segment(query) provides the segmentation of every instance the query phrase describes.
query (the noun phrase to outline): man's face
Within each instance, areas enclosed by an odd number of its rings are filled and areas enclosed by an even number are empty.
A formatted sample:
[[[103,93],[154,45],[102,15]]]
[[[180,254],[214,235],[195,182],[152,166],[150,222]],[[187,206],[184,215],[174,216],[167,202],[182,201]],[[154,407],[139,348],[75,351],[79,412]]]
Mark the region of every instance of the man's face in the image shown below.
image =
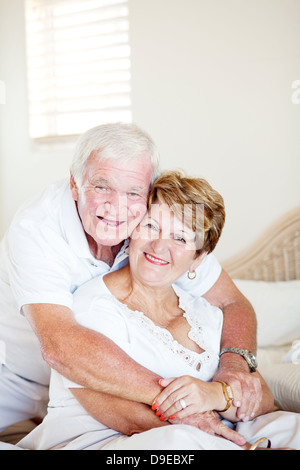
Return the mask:
[[[145,215],[152,173],[152,166],[149,156],[143,156],[135,160],[124,162],[120,160],[99,159],[96,153],[92,153],[87,163],[80,188],[77,188],[71,177],[71,183],[72,195],[77,204],[78,211],[85,231],[98,245],[109,246],[114,246],[128,238]]]

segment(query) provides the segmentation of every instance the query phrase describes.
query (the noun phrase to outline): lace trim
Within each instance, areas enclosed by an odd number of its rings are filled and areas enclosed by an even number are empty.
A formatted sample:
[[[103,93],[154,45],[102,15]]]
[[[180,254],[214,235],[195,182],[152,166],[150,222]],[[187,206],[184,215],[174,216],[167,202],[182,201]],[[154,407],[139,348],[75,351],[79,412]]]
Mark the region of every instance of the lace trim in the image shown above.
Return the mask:
[[[114,300],[115,303],[125,311],[133,318],[137,320],[141,326],[154,336],[159,341],[163,343],[173,353],[179,357],[195,371],[199,371],[202,365],[212,363],[217,358],[216,354],[209,350],[209,345],[206,344],[205,337],[205,332],[198,318],[194,315],[188,312],[188,306],[187,308],[179,301],[180,308],[184,309],[184,316],[188,322],[191,328],[187,336],[205,351],[198,353],[183,346],[176,340],[168,330],[157,325],[141,311],[136,310],[132,310],[125,304],[119,301],[115,296],[109,294],[102,296]]]

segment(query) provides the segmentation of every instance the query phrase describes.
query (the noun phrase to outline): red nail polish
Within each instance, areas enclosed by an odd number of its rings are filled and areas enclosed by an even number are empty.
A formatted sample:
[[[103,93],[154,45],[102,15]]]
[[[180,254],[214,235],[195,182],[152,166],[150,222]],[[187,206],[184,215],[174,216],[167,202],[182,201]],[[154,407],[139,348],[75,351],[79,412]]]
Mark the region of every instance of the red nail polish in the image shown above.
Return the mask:
[[[152,410],[154,411],[158,409],[158,404],[155,402],[152,406]]]
[[[161,415],[160,419],[159,417],[160,421],[164,421],[166,418],[167,417],[163,414],[164,415]]]
[[[161,416],[161,413],[158,409],[155,414],[157,415],[155,416],[159,416],[157,417]]]
[[[176,415],[173,415],[168,418],[171,420],[172,420],[176,419]]]

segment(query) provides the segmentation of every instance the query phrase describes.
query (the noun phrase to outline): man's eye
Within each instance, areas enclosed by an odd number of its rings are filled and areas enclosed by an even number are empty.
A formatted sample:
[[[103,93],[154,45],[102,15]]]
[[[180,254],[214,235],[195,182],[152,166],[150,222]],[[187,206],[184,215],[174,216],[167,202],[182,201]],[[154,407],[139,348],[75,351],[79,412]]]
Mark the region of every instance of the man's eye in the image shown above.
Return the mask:
[[[141,197],[140,194],[136,193],[128,193],[128,196],[132,199],[137,199]]]

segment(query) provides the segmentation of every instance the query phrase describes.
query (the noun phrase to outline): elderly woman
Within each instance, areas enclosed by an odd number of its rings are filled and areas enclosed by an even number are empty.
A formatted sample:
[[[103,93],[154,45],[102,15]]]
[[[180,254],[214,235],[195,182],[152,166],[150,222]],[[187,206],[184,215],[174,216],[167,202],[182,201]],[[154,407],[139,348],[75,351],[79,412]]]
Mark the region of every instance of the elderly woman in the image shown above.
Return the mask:
[[[232,429],[232,437],[236,443],[221,437],[225,424],[221,422],[221,416],[232,422],[238,421],[230,388],[226,383],[210,382],[218,367],[222,326],[222,312],[204,299],[186,293],[182,287],[185,282],[193,282],[197,268],[207,254],[213,251],[222,231],[225,218],[223,199],[205,180],[185,177],[176,172],[169,172],[157,180],[150,195],[148,212],[133,234],[129,246],[130,263],[121,269],[94,279],[78,289],[74,297],[74,309],[77,321],[84,326],[100,332],[110,338],[130,356],[146,368],[155,372],[162,377],[171,378],[169,384],[151,407],[142,404],[132,407],[132,402],[80,387],[53,371],[51,381],[48,414],[43,423],[18,444],[21,448],[44,449],[239,449],[251,447],[242,435],[244,425],[246,438],[253,443],[263,436],[261,426],[257,429],[245,423],[239,423],[239,436]],[[209,413],[214,420],[216,413],[220,418],[220,431],[218,436],[208,427],[206,432],[197,428],[202,413]],[[271,412],[274,405],[272,395],[259,373],[255,372],[262,384],[263,400],[256,416]],[[279,445],[295,445],[299,440],[299,430],[296,439],[292,427],[296,419],[292,417],[290,423],[292,439],[278,441]],[[106,403],[115,402],[115,413],[106,413]],[[136,419],[136,428],[145,432],[136,432],[133,424]]]

